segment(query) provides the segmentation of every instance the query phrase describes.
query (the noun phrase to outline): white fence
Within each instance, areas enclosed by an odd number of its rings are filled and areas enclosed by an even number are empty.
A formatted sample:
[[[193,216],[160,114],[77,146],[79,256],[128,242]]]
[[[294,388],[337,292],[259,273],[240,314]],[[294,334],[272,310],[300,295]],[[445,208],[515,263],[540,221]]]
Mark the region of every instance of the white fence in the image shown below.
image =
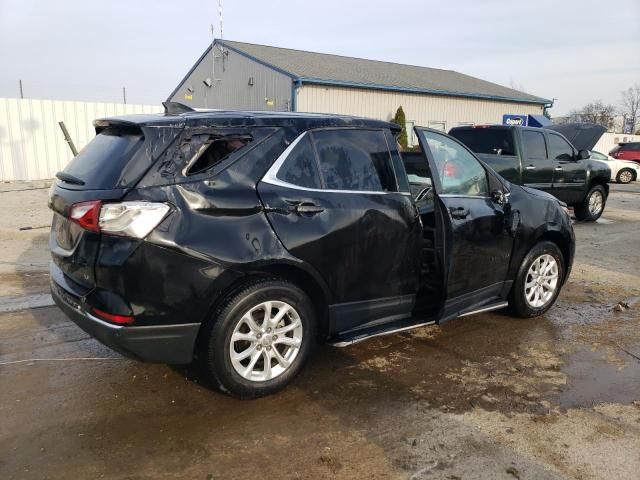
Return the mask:
[[[84,147],[96,134],[92,124],[94,119],[118,115],[141,113],[153,113],[163,111],[161,106],[121,104],[5,98],[0,98],[0,181],[21,180],[32,180],[52,178],[72,159],[73,155],[57,122],[63,121],[77,149]]]

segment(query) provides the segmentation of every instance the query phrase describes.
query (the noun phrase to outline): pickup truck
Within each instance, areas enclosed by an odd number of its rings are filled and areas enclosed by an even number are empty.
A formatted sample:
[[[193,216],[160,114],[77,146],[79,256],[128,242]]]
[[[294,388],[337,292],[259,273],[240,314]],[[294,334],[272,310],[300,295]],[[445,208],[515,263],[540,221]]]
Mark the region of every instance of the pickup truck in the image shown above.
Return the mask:
[[[450,130],[449,134],[461,141],[481,159],[510,182],[550,193],[573,208],[576,219],[586,221],[595,221],[601,216],[604,210],[609,190],[608,183],[611,173],[609,167],[601,162],[589,159],[590,151],[605,130],[603,127],[590,124],[571,124],[553,126],[545,129],[529,127],[494,125],[484,125],[457,127]],[[571,138],[573,145],[567,138]]]

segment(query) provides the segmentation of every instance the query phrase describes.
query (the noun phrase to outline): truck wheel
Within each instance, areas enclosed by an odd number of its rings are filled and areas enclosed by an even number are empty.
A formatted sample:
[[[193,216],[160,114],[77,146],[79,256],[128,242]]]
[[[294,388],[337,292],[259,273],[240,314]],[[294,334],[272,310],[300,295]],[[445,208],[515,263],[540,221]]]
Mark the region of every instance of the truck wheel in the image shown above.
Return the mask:
[[[616,179],[618,183],[627,184],[634,180],[634,173],[631,169],[627,168],[624,168],[617,173]]]
[[[564,262],[562,253],[555,243],[548,241],[544,241],[534,246],[525,257],[520,267],[509,298],[509,307],[518,317],[527,318],[542,315],[553,305],[559,293],[564,276]]]
[[[582,221],[595,221],[601,216],[604,210],[606,202],[606,194],[604,188],[600,185],[595,185],[590,189],[583,202],[574,208],[574,212],[577,220]]]
[[[250,284],[235,292],[223,302],[206,326],[200,342],[199,359],[205,374],[221,390],[243,399],[251,399],[276,392],[288,384],[300,370],[315,344],[316,324],[313,305],[309,298],[300,288],[289,282],[275,278],[264,278]]]

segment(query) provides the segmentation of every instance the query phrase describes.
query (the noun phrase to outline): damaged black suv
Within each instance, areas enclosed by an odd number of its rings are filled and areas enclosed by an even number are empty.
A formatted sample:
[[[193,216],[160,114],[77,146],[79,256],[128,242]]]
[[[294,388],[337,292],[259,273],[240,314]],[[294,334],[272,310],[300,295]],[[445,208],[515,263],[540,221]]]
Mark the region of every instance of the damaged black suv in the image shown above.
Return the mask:
[[[575,240],[567,211],[558,200],[543,192],[510,184],[477,159],[465,146],[442,132],[418,127],[415,132],[421,147],[420,153],[401,153],[397,147],[398,126],[387,122],[343,116],[265,112],[195,112],[178,104],[165,104],[165,114],[118,117],[94,121],[97,135],[57,177],[49,196],[54,215],[50,238],[52,294],[58,306],[80,327],[119,353],[142,360],[178,364],[198,360],[209,377],[224,390],[245,399],[267,394],[285,386],[298,372],[318,340],[344,346],[367,338],[508,306],[515,315],[525,317],[543,314],[554,302],[571,269]]]

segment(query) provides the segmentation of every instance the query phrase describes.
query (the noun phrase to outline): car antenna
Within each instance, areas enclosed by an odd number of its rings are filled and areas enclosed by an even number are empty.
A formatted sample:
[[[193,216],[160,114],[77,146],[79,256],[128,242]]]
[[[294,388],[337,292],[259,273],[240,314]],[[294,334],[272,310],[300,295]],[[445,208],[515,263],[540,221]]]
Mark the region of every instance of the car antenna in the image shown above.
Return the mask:
[[[183,113],[191,112],[196,111],[188,106],[178,102],[172,102],[166,101],[168,102],[162,102],[164,109],[164,115],[175,115]]]

